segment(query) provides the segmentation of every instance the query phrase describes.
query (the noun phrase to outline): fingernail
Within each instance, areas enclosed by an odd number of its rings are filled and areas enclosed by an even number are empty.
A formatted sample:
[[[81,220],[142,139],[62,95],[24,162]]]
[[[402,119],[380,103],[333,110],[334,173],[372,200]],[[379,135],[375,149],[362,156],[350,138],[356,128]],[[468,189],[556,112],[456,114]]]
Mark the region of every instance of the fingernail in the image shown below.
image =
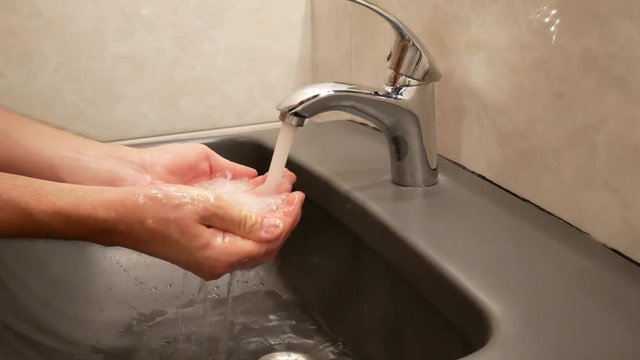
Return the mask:
[[[281,233],[282,232],[283,226],[282,222],[278,219],[273,217],[265,217],[262,221],[262,230],[264,234],[271,236],[277,235]]]
[[[283,209],[285,212],[289,212],[293,210],[297,207],[303,196],[299,194],[293,194],[295,195],[288,196],[283,204]]]

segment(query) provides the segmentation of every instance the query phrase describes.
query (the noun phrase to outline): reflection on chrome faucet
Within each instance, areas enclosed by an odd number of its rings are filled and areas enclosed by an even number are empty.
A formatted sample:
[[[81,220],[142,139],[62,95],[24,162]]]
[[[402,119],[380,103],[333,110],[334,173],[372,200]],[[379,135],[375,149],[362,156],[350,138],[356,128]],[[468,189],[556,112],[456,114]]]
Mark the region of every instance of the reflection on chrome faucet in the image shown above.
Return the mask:
[[[413,32],[392,15],[384,10],[364,0],[348,0],[367,8],[383,18],[390,24],[396,35],[395,42],[387,58],[388,71],[385,86],[381,90],[343,83],[321,83],[302,87],[286,98],[278,107],[281,121],[301,127],[307,119],[326,111],[340,110],[363,118],[375,124],[383,133],[387,139],[390,153],[392,181],[398,185],[414,187],[432,186],[437,183],[437,159],[434,92],[434,83],[440,79],[441,75],[432,57]]]

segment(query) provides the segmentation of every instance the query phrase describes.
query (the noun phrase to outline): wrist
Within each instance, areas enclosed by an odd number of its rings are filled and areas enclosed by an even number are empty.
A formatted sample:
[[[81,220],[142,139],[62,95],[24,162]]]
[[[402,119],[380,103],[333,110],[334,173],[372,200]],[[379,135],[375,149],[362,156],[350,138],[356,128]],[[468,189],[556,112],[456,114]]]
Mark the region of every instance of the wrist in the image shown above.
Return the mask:
[[[119,193],[119,188],[112,188],[66,184],[36,179],[15,175],[0,173],[0,194],[3,200],[3,211],[0,211],[0,238],[53,238],[94,241],[109,238],[109,235],[118,231],[118,204],[123,197]]]
[[[143,158],[141,150],[120,145],[97,143],[85,151],[73,155],[68,158],[59,169],[60,178],[63,182],[75,184],[101,186],[117,186],[140,185],[149,184],[150,178],[143,165]]]
[[[44,229],[56,238],[88,241],[104,245],[117,245],[109,242],[119,232],[120,226],[118,220],[122,196],[118,188],[65,184],[56,184],[55,189],[49,196],[47,201],[43,201],[42,217],[45,224]]]

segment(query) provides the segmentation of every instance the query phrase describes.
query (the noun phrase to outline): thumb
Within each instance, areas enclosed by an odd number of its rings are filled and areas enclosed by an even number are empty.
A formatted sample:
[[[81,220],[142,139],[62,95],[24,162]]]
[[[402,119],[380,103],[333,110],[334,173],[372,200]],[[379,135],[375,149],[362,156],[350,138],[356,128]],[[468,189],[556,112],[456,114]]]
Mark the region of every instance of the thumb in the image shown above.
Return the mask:
[[[240,208],[223,199],[217,199],[202,213],[200,221],[204,225],[235,234],[244,238],[258,242],[269,242],[278,240],[283,234],[285,226],[282,220],[272,214],[265,214]]]

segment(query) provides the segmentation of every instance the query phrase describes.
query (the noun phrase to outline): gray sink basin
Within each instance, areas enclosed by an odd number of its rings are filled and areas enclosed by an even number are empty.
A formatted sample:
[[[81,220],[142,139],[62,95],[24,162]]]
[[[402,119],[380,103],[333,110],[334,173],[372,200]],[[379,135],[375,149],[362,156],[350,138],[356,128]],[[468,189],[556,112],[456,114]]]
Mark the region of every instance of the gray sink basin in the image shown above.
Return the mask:
[[[306,354],[313,359],[457,359],[478,349],[488,338],[488,326],[480,310],[455,287],[450,287],[445,294],[475,323],[473,327],[459,329],[432,303],[424,289],[410,281],[389,261],[348,227],[354,222],[378,229],[375,241],[388,243],[404,261],[423,263],[398,236],[303,167],[292,163],[291,167],[299,176],[298,188],[308,193],[303,219],[275,262],[247,271],[241,271],[206,284],[172,265],[125,249],[102,247],[84,243],[49,240],[8,240],[0,243],[0,312],[2,319],[0,330],[0,359],[7,359],[255,359],[276,351],[293,351]],[[222,140],[208,143],[212,148],[226,157],[264,171],[268,166],[272,150],[256,141]],[[354,216],[336,218],[321,204],[326,200],[349,206]],[[229,281],[233,285],[227,326],[227,295]],[[426,263],[419,271],[433,272]],[[437,281],[446,282],[441,276]]]
[[[640,353],[640,271],[637,266],[608,250],[578,230],[443,158],[440,163],[440,184],[428,189],[401,188],[390,183],[385,140],[380,133],[359,125],[344,122],[309,125],[299,131],[289,167],[299,176],[297,187],[308,195],[302,221],[275,262],[206,283],[170,264],[125,249],[100,247],[85,243],[49,240],[9,240],[0,242],[0,359],[256,359],[271,352],[290,351],[308,354],[313,359],[463,359],[472,360],[507,359],[637,359]],[[265,171],[277,132],[267,131],[229,139],[200,139],[225,156]]]

